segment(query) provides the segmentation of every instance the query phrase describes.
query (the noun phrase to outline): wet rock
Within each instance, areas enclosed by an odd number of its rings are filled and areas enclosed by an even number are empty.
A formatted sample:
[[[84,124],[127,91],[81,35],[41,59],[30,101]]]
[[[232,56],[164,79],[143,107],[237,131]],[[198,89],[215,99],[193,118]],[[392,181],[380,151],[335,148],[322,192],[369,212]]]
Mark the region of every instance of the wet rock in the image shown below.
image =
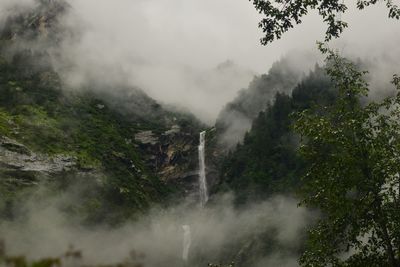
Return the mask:
[[[77,164],[75,158],[63,155],[58,155],[51,157],[45,155],[34,153],[25,146],[12,139],[5,137],[0,137],[0,171],[16,171],[30,173],[40,173],[48,175],[73,169]]]
[[[181,129],[179,125],[173,125],[170,130],[167,131],[163,134],[167,135],[171,135],[180,133]]]
[[[0,147],[2,147],[10,151],[22,154],[29,155],[30,155],[30,152],[28,148],[12,139],[2,136],[0,136]]]
[[[143,144],[149,144],[153,145],[157,144],[158,140],[158,139],[152,131],[142,131],[136,134],[135,135],[135,140]]]
[[[198,182],[198,133],[182,128],[178,125],[172,124],[171,128],[159,133],[148,131],[140,132],[134,136],[139,148],[145,164],[147,168],[153,170],[156,176],[166,183],[181,189],[186,195],[190,195],[194,192],[197,192]]]

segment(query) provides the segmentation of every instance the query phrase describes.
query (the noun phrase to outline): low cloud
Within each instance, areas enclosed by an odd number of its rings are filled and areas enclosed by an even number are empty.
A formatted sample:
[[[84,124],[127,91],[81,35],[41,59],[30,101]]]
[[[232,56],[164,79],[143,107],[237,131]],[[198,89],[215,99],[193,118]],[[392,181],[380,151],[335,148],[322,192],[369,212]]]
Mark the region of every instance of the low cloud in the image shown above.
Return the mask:
[[[316,50],[315,41],[323,39],[325,27],[320,17],[314,11],[304,18],[303,23],[290,31],[279,40],[265,47],[261,46],[258,41],[263,34],[257,27],[260,16],[250,2],[239,0],[202,1],[188,0],[145,0],[134,1],[124,0],[113,1],[101,0],[67,0],[70,6],[67,16],[63,17],[62,24],[70,32],[63,35],[60,50],[54,52],[54,65],[70,87],[78,88],[94,81],[108,85],[111,91],[117,91],[118,85],[139,87],[159,102],[181,106],[190,110],[205,122],[212,124],[225,104],[234,98],[238,91],[247,87],[255,74],[267,73],[272,64],[290,51]],[[376,80],[388,80],[394,72],[398,72],[394,63],[400,58],[398,21],[387,19],[387,10],[381,3],[362,11],[356,10],[353,3],[349,3],[350,9],[341,17],[350,24],[341,38],[332,42],[332,47],[352,57],[381,62],[380,69],[385,71],[384,75],[377,74],[372,77]],[[0,0],[0,18],[4,18],[15,10],[34,5],[34,0],[24,0],[18,1]],[[314,63],[313,58],[309,58],[293,67],[299,67],[306,73]],[[221,71],[221,68],[227,61],[235,62]]]
[[[68,194],[61,197],[26,203],[24,207],[24,219],[8,222],[3,222],[0,226],[0,236],[6,240],[7,254],[16,255],[22,254],[32,259],[44,257],[54,257],[63,255],[71,244],[75,249],[83,252],[83,264],[102,264],[122,262],[134,251],[136,256],[141,255],[139,260],[145,267],[182,266],[183,234],[182,225],[190,225],[192,242],[189,254],[189,266],[207,266],[207,262],[229,262],[233,260],[244,259],[253,266],[261,266],[268,261],[273,267],[280,262],[285,266],[296,266],[297,250],[304,234],[304,229],[311,219],[311,213],[303,208],[298,208],[296,199],[279,196],[264,202],[240,208],[234,208],[231,196],[226,195],[216,200],[206,208],[194,207],[184,203],[167,209],[154,209],[145,216],[136,221],[127,223],[117,228],[112,228],[97,226],[92,228],[84,227],[70,219],[59,207],[61,203],[68,199]],[[276,246],[280,249],[268,251],[257,249],[256,244],[260,245],[267,242]],[[269,239],[262,240],[268,232],[273,233]],[[280,255],[285,255],[284,260],[279,260]]]

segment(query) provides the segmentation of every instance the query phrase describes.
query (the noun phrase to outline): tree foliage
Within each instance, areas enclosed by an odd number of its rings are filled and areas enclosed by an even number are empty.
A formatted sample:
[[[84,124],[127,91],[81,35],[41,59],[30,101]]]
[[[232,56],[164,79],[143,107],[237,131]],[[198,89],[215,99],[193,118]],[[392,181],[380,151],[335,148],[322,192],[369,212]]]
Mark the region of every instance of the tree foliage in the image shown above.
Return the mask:
[[[327,71],[338,90],[338,100],[332,105],[313,108],[300,112],[294,128],[302,135],[301,153],[308,164],[303,179],[304,205],[318,208],[323,215],[316,226],[310,232],[306,250],[300,261],[303,266],[400,266],[400,156],[400,78],[394,75],[393,82],[397,90],[395,96],[387,98],[379,103],[363,104],[361,99],[368,94],[368,85],[363,78],[365,72],[358,71],[354,64],[322,46],[321,50],[327,54]]]
[[[294,120],[290,115],[295,112],[299,112],[317,103],[331,103],[336,99],[336,94],[329,78],[322,67],[316,65],[315,69],[294,88],[291,96],[281,92],[275,92],[273,86],[278,83],[259,83],[259,90],[267,92],[271,91],[275,93],[275,97],[263,111],[254,119],[251,129],[246,135],[242,143],[223,160],[221,168],[221,188],[229,188],[235,192],[238,203],[267,198],[276,193],[290,193],[298,186],[303,167],[303,160],[296,153],[298,141],[297,137],[294,133],[292,127]],[[277,76],[283,79],[285,75],[281,74]]]
[[[338,37],[348,25],[346,22],[341,19],[341,14],[346,12],[348,8],[347,4],[341,0],[257,0],[249,0],[252,1],[255,7],[264,17],[259,23],[259,26],[263,31],[265,35],[261,40],[261,44],[265,45],[277,39],[280,39],[283,34],[296,25],[301,23],[303,18],[310,10],[317,10],[319,14],[327,25],[326,35],[325,40],[327,41],[334,37]],[[400,8],[391,0],[384,0],[384,2],[389,11],[388,14],[389,18],[400,19]],[[357,8],[361,10],[368,6],[377,4],[378,0],[357,0],[356,4]]]

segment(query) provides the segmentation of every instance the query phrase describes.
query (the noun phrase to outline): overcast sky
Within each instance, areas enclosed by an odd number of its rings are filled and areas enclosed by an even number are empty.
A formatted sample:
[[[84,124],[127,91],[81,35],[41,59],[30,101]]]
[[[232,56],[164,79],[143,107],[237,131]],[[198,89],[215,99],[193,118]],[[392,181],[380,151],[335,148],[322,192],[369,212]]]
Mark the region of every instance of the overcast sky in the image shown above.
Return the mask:
[[[81,31],[82,35],[78,42],[65,42],[65,58],[74,62],[76,66],[66,77],[73,84],[77,85],[90,77],[97,80],[119,80],[124,79],[130,84],[139,86],[151,96],[162,102],[178,104],[191,110],[204,121],[212,123],[222,106],[234,97],[239,89],[246,87],[254,74],[266,73],[272,63],[291,51],[316,50],[316,40],[323,40],[325,27],[320,17],[313,13],[308,15],[301,25],[291,30],[279,40],[265,47],[258,42],[263,33],[257,26],[260,16],[249,1],[244,0],[80,0],[67,0],[73,8],[73,15],[69,16],[68,23],[75,29]],[[360,12],[353,7],[341,17],[350,23],[341,39],[334,42],[336,47],[345,54],[377,61],[389,78],[393,74],[391,69],[396,68],[400,53],[399,43],[400,29],[400,21],[387,19],[387,11],[383,4],[378,4]],[[0,10],[15,3],[25,3],[33,0],[0,0]],[[310,62],[298,62],[306,70],[314,64],[310,58]],[[235,64],[224,64],[222,72],[217,66],[229,60]],[[386,61],[392,61],[390,67],[385,66]]]

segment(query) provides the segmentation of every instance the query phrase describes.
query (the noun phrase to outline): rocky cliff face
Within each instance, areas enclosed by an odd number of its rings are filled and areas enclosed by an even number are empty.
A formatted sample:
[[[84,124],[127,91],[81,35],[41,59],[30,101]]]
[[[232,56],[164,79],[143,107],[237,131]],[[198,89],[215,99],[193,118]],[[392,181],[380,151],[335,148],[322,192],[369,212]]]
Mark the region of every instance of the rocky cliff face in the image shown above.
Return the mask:
[[[55,93],[54,89],[60,86],[56,79],[42,88],[38,84],[42,83],[40,79],[29,77],[20,77],[8,63],[1,69],[4,74],[0,80],[0,194],[8,196],[0,200],[0,210],[5,210],[8,202],[15,201],[18,193],[27,189],[34,190],[43,185],[55,186],[57,190],[68,191],[72,185],[82,183],[82,187],[91,187],[91,193],[84,197],[82,210],[92,203],[97,203],[93,216],[126,216],[136,210],[143,210],[154,202],[158,202],[171,192],[180,192],[177,196],[184,196],[196,190],[197,174],[197,156],[198,134],[202,125],[181,114],[171,113],[159,107],[159,115],[147,118],[113,110],[111,106],[94,95],[82,93],[72,96],[67,96],[60,92]],[[116,210],[118,214],[112,215]]]
[[[18,177],[18,174],[32,174],[32,178],[38,178],[42,176],[51,176],[65,171],[69,171],[77,167],[76,158],[70,156],[56,155],[51,157],[35,153],[31,151],[25,146],[12,139],[8,138],[4,136],[0,136],[0,162],[2,169],[11,175],[13,174]]]
[[[87,184],[81,182],[87,179],[91,180],[93,192],[97,191],[96,187],[100,177],[104,177],[103,170],[97,169],[87,169],[80,167],[76,157],[61,154],[51,155],[34,152],[30,149],[16,140],[0,135],[0,219],[13,219],[19,212],[19,208],[23,208],[31,197],[44,188],[60,188],[47,195],[48,197],[60,191],[67,191],[69,186],[77,183],[81,183],[83,193]],[[78,201],[82,201],[80,205],[71,202],[66,205],[84,208],[93,198],[89,198],[79,197]],[[75,182],[65,183],[70,177],[74,177]],[[88,214],[83,215],[88,217]]]
[[[13,203],[17,203],[20,192],[33,191],[43,185],[51,187],[53,192],[79,192],[75,202],[67,205],[66,209],[83,215],[91,222],[106,221],[116,223],[127,218],[136,212],[146,210],[154,203],[165,203],[165,199],[172,194],[180,192],[177,196],[187,195],[194,190],[197,179],[197,153],[198,133],[204,126],[200,123],[192,115],[168,109],[146,95],[140,89],[107,83],[88,84],[85,88],[76,88],[72,91],[66,89],[58,73],[54,71],[46,51],[34,44],[57,45],[57,40],[64,32],[58,32],[57,17],[66,8],[61,1],[40,0],[33,10],[10,17],[0,34],[0,194],[5,197],[0,199],[0,213],[12,215]]]
[[[178,188],[183,191],[184,195],[192,194],[197,192],[198,164],[198,157],[197,153],[198,139],[195,132],[186,132],[178,125],[173,125],[170,129],[161,133],[156,133],[152,131],[141,131],[135,135],[135,139],[138,143],[137,146],[143,154],[147,166],[155,171],[160,178],[165,182]]]

